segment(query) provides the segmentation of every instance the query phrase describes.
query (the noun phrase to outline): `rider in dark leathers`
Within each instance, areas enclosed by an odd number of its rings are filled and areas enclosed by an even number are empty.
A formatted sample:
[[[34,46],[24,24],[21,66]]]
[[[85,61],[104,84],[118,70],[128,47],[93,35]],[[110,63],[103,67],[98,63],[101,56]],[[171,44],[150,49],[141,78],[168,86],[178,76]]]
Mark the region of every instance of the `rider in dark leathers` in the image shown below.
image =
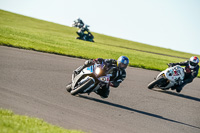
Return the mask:
[[[172,88],[172,89],[176,89],[177,92],[181,92],[182,88],[187,84],[192,82],[195,77],[197,77],[199,69],[199,64],[198,66],[199,61],[198,57],[195,56],[191,57],[188,61],[177,63],[170,63],[167,65],[172,66],[178,65],[183,66],[185,66],[185,77],[183,81],[181,82],[180,83],[180,84],[173,87]]]
[[[80,28],[84,26],[84,23],[83,22],[79,17],[77,21],[78,21],[78,27]]]
[[[82,66],[81,66],[74,71],[77,74],[79,74],[83,69],[92,65],[95,63],[97,63],[101,64],[103,61],[106,65],[106,69],[107,71],[111,71],[112,75],[110,78],[110,82],[108,86],[104,86],[97,90],[99,91],[95,92],[100,95],[103,98],[107,98],[110,92],[110,90],[109,86],[111,86],[117,88],[120,84],[126,77],[126,72],[125,70],[129,63],[129,59],[125,56],[121,56],[117,59],[119,60],[111,59],[106,59],[98,58],[93,60],[89,60],[85,61],[84,65]]]
[[[80,36],[76,39],[82,39],[85,34],[84,32],[89,32],[88,26],[89,27],[88,25],[83,25],[85,26],[81,27],[76,33]]]
[[[76,27],[81,28],[85,25],[84,24],[83,22],[80,18],[76,18],[78,19],[73,22],[76,24],[77,24]]]

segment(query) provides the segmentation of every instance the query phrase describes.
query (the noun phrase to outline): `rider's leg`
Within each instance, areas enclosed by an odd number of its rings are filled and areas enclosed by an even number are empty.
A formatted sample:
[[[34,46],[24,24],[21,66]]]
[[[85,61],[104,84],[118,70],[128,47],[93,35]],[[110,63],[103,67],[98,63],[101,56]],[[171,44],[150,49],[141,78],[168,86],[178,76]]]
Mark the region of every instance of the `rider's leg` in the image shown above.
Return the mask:
[[[105,86],[107,85],[104,86],[99,89],[98,89],[96,93],[102,97],[103,98],[108,98],[110,91],[110,90],[109,86]]]
[[[193,81],[193,77],[191,76],[190,76],[185,79],[184,80],[182,83],[182,84],[179,85],[176,89],[176,90],[178,93],[181,92],[182,88],[187,84],[192,82]]]
[[[186,84],[183,84],[176,87],[176,92],[180,93],[182,89]]]

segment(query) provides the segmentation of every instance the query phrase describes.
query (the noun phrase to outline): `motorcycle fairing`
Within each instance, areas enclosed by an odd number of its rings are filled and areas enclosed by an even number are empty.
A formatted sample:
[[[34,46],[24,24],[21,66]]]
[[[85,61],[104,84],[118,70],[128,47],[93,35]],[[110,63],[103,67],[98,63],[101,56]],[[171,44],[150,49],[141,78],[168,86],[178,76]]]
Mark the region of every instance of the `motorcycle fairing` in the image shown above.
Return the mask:
[[[89,76],[94,74],[89,70],[86,70],[91,67],[86,67],[88,68],[83,69],[83,72],[82,70],[80,74],[79,74],[74,77],[74,76],[75,75],[71,76],[75,78],[72,79],[73,83],[72,81],[72,88],[74,88],[79,81],[81,78],[82,80],[82,76],[83,77]],[[91,70],[92,70],[92,69],[91,68]],[[92,77],[93,77],[93,76],[92,75]]]
[[[170,88],[176,84],[177,84],[178,79],[179,80],[183,80],[184,78],[184,72],[181,70],[179,69],[183,69],[181,66],[177,65],[171,68],[168,68],[160,73],[157,77],[157,79],[161,76],[169,80],[169,84],[168,85],[164,87],[159,87],[163,89],[163,88],[167,89],[165,88]]]

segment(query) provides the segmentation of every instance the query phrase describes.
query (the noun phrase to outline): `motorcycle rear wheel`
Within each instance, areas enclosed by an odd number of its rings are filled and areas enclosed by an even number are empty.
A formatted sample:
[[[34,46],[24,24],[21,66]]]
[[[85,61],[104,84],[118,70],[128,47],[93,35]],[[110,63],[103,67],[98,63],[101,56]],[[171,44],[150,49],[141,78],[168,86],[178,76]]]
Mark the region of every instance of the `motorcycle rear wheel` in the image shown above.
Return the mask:
[[[160,85],[158,84],[166,79],[164,78],[161,78],[157,79],[148,84],[148,89],[153,89],[156,85]]]
[[[82,84],[81,86],[74,90],[71,90],[71,95],[75,95],[79,93],[83,93],[82,92],[93,84],[94,84],[94,83],[93,79],[89,79],[86,83]]]

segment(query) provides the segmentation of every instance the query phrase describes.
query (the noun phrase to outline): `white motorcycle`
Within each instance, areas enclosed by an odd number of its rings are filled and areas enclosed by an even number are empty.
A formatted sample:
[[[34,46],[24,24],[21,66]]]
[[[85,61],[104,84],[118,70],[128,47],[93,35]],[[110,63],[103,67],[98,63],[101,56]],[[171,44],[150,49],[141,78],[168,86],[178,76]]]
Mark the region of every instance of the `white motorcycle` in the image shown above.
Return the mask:
[[[66,86],[66,90],[72,94],[70,95],[83,94],[81,93],[86,93],[90,94],[91,92],[95,92],[103,86],[108,85],[109,85],[110,78],[110,74],[107,74],[110,72],[106,72],[105,68],[105,64],[103,63],[101,64],[95,64],[82,70],[78,75],[74,74],[72,74],[72,82]]]
[[[175,65],[177,66],[167,68],[167,69],[159,73],[155,80],[148,84],[148,88],[150,89],[155,88],[159,88],[163,90],[167,90],[176,85],[180,85],[178,84],[183,81],[184,77],[185,77],[184,68],[179,65]]]

